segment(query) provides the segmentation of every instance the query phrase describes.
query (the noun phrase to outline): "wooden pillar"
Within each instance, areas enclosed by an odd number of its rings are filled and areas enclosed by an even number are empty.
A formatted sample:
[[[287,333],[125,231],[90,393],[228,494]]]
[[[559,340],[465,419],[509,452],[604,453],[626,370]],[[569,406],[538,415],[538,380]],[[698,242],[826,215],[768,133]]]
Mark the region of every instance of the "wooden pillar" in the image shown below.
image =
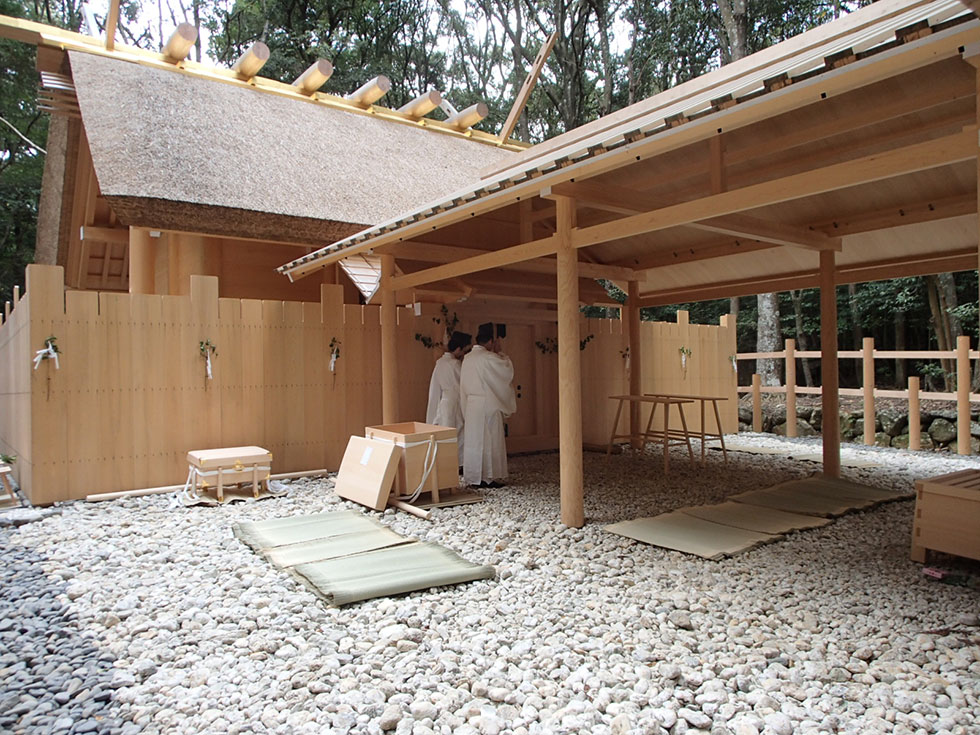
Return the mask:
[[[819,255],[820,259],[821,347],[823,471],[826,477],[840,477],[840,446],[838,336],[836,287],[835,278],[835,250],[821,250]]]
[[[961,455],[971,455],[970,435],[970,360],[969,355],[970,339],[968,335],[957,336],[956,350],[957,400],[957,453]]]
[[[560,490],[562,523],[569,527],[578,528],[584,526],[584,512],[582,422],[579,284],[577,251],[571,245],[571,232],[575,224],[575,201],[568,197],[556,195],[557,219],[556,237],[558,241],[557,258],[559,408]]]
[[[623,311],[627,316],[628,322],[628,345],[630,365],[630,370],[628,392],[632,395],[639,395],[642,391],[640,310],[639,301],[638,281],[629,281],[628,286],[628,296],[626,307]],[[641,433],[640,421],[640,404],[630,401],[630,433],[636,437]],[[639,440],[634,440],[634,448],[639,448],[640,444]]]
[[[395,293],[389,286],[395,272],[395,260],[393,255],[381,254],[381,349],[382,371],[382,411],[384,424],[397,423],[398,417],[397,367],[396,348],[397,342]]]
[[[786,426],[786,436],[792,438],[797,436],[796,403],[796,376],[795,339],[785,339],[785,373],[786,395],[786,411],[787,415]]]
[[[874,397],[875,378],[874,359],[874,337],[864,337],[862,344],[863,393],[863,419],[864,423],[863,440],[866,445],[875,445],[875,431],[876,419]]]
[[[155,294],[156,244],[155,239],[150,237],[149,230],[143,228],[129,227],[129,292],[136,294]]]
[[[752,376],[753,415],[752,426],[753,433],[761,433],[763,427],[761,393],[761,375],[755,372]]]
[[[909,409],[909,449],[918,451],[921,447],[921,418],[919,393],[920,385],[920,377],[911,375],[908,379]]]

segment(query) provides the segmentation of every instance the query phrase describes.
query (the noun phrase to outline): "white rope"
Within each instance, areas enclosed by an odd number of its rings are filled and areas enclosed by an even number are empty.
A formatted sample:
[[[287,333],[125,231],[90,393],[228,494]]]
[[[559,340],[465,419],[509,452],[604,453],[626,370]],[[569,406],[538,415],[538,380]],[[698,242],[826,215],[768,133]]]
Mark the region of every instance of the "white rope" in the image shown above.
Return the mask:
[[[37,351],[33,360],[34,368],[35,372],[39,367],[42,361],[46,359],[53,359],[56,365],[56,369],[60,369],[59,358],[58,353],[55,348],[53,343],[47,341],[45,348]]]
[[[398,443],[388,437],[378,437],[371,435],[370,439],[378,441],[385,441],[406,449],[427,444],[429,445],[423,465],[424,469],[419,485],[412,494],[399,496],[395,499],[411,503],[415,501],[421,493],[436,463],[439,444],[457,444],[456,438],[435,440],[433,436],[426,440],[415,442]]]

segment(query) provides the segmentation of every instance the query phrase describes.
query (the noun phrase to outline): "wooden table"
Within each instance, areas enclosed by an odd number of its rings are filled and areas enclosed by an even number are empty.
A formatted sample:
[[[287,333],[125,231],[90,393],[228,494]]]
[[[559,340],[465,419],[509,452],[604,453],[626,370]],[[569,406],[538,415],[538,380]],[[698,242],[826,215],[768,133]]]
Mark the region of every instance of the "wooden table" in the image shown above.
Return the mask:
[[[643,449],[649,440],[662,442],[664,450],[664,474],[669,473],[669,446],[674,445],[686,445],[693,466],[695,462],[685,415],[682,406],[695,402],[692,399],[658,395],[614,395],[609,398],[619,401],[606,456],[610,456],[615,439],[626,438],[643,441]],[[646,403],[651,404],[651,412],[644,431],[639,434],[616,434],[623,407],[626,402],[641,404]],[[678,430],[669,428],[670,406],[677,406],[682,428]],[[664,407],[663,430],[652,428],[658,405]]]
[[[705,463],[705,442],[710,439],[719,439],[723,453],[724,461],[727,466],[727,449],[725,445],[718,404],[719,401],[727,400],[727,397],[719,396],[683,395],[675,394],[644,394],[648,395],[659,395],[667,397],[687,399],[700,402],[700,431],[692,433],[701,440],[701,459],[702,467]],[[709,401],[712,404],[717,433],[709,433],[706,428],[706,405]]]

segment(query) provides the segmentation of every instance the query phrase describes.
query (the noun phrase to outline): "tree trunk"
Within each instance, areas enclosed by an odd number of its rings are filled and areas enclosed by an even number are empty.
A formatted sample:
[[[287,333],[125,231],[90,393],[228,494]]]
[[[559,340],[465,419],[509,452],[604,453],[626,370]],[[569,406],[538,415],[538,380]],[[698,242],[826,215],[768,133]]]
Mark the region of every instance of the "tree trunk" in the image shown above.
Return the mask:
[[[804,331],[802,313],[802,293],[798,290],[794,290],[789,292],[793,303],[796,333],[797,350],[806,351],[809,349],[809,341],[807,336]],[[814,384],[813,376],[809,358],[801,358],[806,387],[812,387]]]
[[[758,294],[757,352],[774,352],[780,350],[780,338],[778,294]],[[759,359],[757,363],[757,369],[761,377],[763,385],[772,386],[781,385],[780,373],[776,359]]]
[[[894,334],[895,338],[895,351],[902,351],[906,349],[906,314],[902,311],[895,311],[895,330]],[[899,358],[895,360],[895,376],[896,388],[901,390],[905,388],[907,384],[906,360]]]
[[[950,351],[949,330],[946,316],[943,311],[940,299],[940,289],[938,278],[934,275],[925,276],[926,280],[928,298],[938,349],[942,351]],[[950,375],[952,368],[952,361],[947,358],[940,358],[943,375],[943,391],[951,391]]]
[[[717,0],[727,40],[727,59],[723,57],[722,64],[736,61],[748,55],[748,23],[747,0]]]

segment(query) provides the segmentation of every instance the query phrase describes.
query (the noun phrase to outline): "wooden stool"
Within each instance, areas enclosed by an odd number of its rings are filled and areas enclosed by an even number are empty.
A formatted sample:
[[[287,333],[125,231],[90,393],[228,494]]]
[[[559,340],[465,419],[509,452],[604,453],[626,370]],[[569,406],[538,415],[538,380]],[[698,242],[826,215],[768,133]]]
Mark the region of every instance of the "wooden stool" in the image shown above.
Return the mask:
[[[916,481],[916,498],[910,559],[917,562],[925,562],[928,550],[937,551],[980,560],[980,470],[968,469],[945,475]]]
[[[272,455],[267,449],[253,446],[188,451],[189,474],[185,490],[205,490],[212,484],[209,479],[214,478],[218,502],[223,502],[224,486],[251,482],[254,497],[258,498],[263,481],[267,491],[271,467]]]

